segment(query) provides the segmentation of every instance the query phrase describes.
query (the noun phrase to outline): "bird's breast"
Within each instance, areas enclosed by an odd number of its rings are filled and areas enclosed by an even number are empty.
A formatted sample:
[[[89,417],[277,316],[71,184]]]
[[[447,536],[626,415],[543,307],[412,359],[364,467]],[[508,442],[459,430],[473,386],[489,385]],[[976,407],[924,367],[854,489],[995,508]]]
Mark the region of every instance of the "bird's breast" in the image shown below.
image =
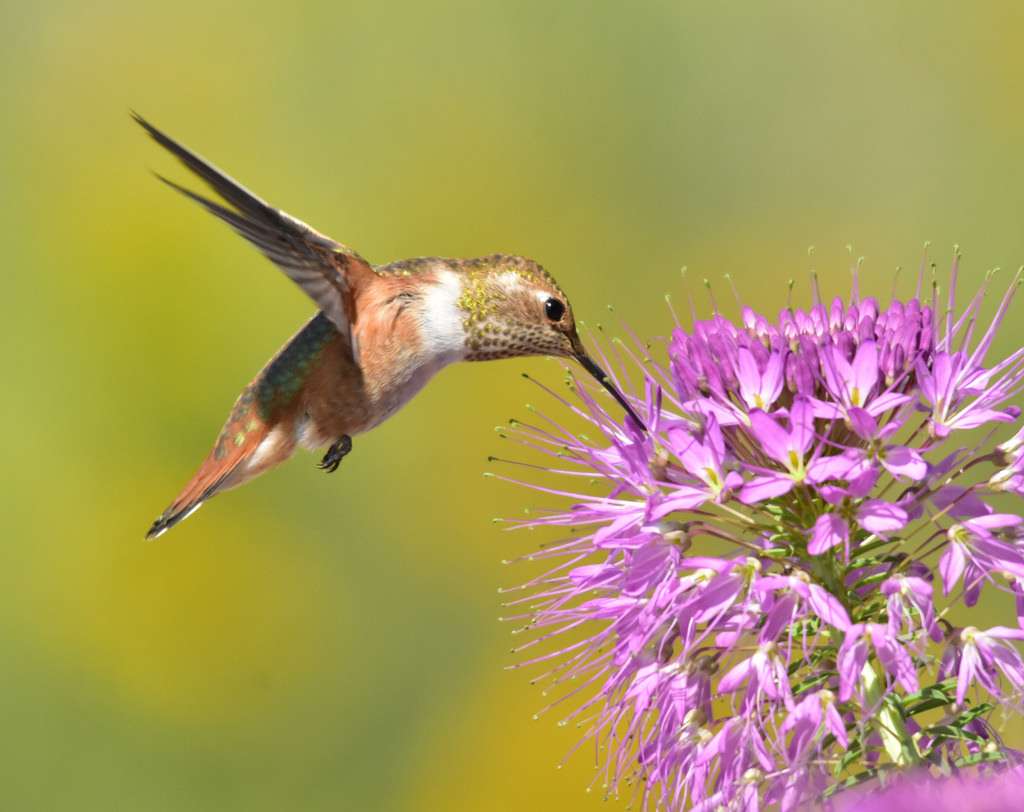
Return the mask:
[[[372,404],[373,425],[377,425],[401,409],[444,367],[465,357],[465,339],[461,312],[457,304],[461,289],[457,276],[449,271],[441,271],[420,284],[407,287],[385,289],[379,301],[369,303],[356,325],[359,365],[362,370],[367,394]]]
[[[406,336],[396,336],[382,344],[379,352],[362,354],[361,361],[367,393],[372,403],[373,425],[378,424],[398,411],[426,386],[429,381],[443,368],[461,357],[456,351],[437,352],[423,342],[422,338],[412,328]]]

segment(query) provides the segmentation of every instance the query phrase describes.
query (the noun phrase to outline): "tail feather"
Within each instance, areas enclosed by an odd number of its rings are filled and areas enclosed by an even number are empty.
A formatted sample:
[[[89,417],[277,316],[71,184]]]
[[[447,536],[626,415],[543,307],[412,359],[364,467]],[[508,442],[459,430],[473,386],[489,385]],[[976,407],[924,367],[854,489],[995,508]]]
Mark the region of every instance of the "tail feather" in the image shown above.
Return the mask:
[[[155,520],[145,536],[147,540],[155,539],[177,524],[190,516],[201,507],[203,503],[217,492],[223,489],[231,474],[235,472],[242,460],[238,460],[234,467],[209,481],[210,476],[206,470],[209,466],[209,459],[200,469],[171,505]]]
[[[283,443],[270,442],[271,449],[263,445],[271,434],[270,427],[258,416],[253,390],[250,386],[238,399],[212,451],[175,500],[153,523],[146,535],[146,539],[155,539],[193,513],[207,500],[218,492],[239,485],[287,457],[295,446],[285,447]],[[276,437],[285,437],[287,432],[277,432]]]

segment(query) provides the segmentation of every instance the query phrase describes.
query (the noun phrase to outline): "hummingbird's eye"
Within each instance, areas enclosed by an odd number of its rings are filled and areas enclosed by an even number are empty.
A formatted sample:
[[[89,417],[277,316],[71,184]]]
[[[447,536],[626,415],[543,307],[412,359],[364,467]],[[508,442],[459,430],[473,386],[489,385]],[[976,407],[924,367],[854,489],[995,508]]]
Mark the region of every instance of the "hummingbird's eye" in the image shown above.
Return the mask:
[[[555,298],[548,298],[545,303],[545,311],[547,318],[553,322],[557,322],[561,320],[565,313],[565,304]]]

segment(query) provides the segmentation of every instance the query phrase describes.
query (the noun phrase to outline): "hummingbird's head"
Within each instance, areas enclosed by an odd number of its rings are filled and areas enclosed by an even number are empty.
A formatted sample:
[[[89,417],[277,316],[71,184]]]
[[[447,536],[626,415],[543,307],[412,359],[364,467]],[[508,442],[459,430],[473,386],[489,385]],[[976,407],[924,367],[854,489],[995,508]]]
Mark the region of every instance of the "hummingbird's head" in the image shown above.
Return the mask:
[[[535,261],[519,256],[496,255],[462,262],[462,291],[458,303],[464,314],[466,360],[485,360],[532,355],[548,355],[572,358],[581,364],[619,403],[642,426],[642,422],[601,368],[588,355],[578,334],[573,311],[567,297],[552,277]]]

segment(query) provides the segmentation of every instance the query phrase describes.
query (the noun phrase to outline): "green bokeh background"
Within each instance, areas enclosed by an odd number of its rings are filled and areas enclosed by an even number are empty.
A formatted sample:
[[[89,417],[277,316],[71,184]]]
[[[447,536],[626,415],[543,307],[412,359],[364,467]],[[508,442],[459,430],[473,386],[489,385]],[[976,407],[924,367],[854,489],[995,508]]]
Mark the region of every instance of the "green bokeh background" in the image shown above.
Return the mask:
[[[530,717],[546,701],[511,664],[509,627],[498,623],[498,589],[527,575],[499,562],[533,548],[537,535],[503,533],[489,520],[544,501],[539,496],[481,476],[488,454],[504,451],[492,429],[540,396],[518,372],[558,381],[559,367],[545,360],[508,361],[446,370],[406,411],[357,444],[337,475],[323,476],[307,453],[242,490],[223,496],[155,545],[140,536],[205,453],[239,389],[311,311],[309,302],[238,237],[152,180],[150,168],[185,177],[127,118],[132,106],[277,204],[380,262],[418,254],[525,253],[541,260],[571,294],[578,315],[598,321],[608,303],[645,336],[667,332],[666,292],[685,302],[679,268],[716,279],[728,271],[746,299],[772,311],[784,301],[786,280],[816,267],[828,293],[845,292],[852,258],[864,255],[864,288],[888,294],[895,266],[916,268],[925,239],[943,267],[955,241],[964,245],[966,288],[989,268],[1024,263],[1023,13],[1019,3],[912,3],[334,2],[16,3],[0,4],[0,236],[3,246],[3,541],[0,558],[0,808],[15,810],[588,810],[599,806],[586,749],[556,771],[576,733]],[[1003,351],[1023,338],[1019,306],[999,339]]]

